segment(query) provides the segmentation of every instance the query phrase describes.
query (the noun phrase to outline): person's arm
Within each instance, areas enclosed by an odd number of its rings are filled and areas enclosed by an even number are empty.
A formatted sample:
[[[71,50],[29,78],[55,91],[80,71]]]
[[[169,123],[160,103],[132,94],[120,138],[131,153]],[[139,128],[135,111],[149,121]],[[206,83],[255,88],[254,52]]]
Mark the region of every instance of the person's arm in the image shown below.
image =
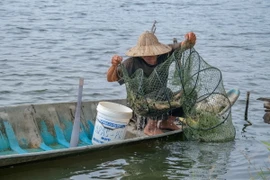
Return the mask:
[[[121,62],[123,58],[121,56],[115,55],[114,55],[111,60],[111,64],[112,64],[110,68],[108,69],[107,74],[107,81],[110,82],[118,81],[119,80],[118,73],[118,66]]]
[[[118,81],[119,79],[117,70],[118,66],[117,65],[113,65],[108,69],[107,74],[107,81],[110,82]]]

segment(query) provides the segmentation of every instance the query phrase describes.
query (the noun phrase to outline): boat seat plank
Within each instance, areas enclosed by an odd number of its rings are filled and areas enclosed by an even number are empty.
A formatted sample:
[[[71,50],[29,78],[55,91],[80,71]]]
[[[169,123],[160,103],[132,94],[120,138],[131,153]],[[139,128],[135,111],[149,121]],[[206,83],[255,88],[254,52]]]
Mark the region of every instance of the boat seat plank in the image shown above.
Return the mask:
[[[9,118],[7,113],[0,113],[0,116],[3,121],[3,122],[5,129],[6,133],[9,143],[11,149],[16,152],[20,154],[28,153],[26,151],[22,149],[19,145],[15,134],[11,125],[8,121]]]
[[[69,142],[65,139],[63,130],[61,129],[59,119],[55,108],[53,107],[49,107],[51,108],[48,108],[50,119],[51,117],[51,121],[53,121],[55,133],[56,133],[56,138],[59,144],[60,144],[66,147],[70,147],[70,146]]]

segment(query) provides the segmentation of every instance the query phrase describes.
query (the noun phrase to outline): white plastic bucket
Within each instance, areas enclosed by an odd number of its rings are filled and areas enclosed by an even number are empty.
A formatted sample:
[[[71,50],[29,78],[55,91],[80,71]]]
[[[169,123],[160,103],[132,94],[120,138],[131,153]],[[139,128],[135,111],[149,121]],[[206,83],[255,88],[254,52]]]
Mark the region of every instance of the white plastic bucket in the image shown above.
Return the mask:
[[[92,141],[93,144],[100,144],[113,141],[122,140],[125,138],[126,131],[126,127],[130,120],[132,116],[132,112],[134,112],[129,107],[119,104],[111,102],[99,102],[98,106],[97,107],[97,115],[93,134]]]

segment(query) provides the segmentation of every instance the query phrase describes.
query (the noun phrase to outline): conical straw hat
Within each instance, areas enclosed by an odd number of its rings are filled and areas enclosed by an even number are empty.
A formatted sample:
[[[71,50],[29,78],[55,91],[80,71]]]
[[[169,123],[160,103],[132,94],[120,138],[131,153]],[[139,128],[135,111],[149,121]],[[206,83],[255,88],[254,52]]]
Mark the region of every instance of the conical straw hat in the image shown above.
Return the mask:
[[[137,45],[126,52],[126,55],[132,57],[150,56],[154,56],[164,54],[169,52],[173,49],[170,46],[163,44],[160,43],[157,38],[154,34],[148,31],[147,31],[140,35],[140,36],[138,39]]]

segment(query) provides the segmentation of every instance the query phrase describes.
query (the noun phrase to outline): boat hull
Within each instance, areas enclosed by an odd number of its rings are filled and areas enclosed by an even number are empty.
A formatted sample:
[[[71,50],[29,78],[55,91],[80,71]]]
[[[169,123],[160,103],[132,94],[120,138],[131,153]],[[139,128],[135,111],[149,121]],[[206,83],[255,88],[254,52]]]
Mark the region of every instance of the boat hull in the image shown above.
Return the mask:
[[[97,113],[97,107],[100,101],[81,102],[80,126],[78,146],[74,147],[70,147],[70,143],[75,116],[76,102],[63,103],[20,105],[21,106],[0,107],[0,167],[13,165],[35,161],[43,160],[84,153],[88,153],[102,149],[104,150],[126,145],[133,143],[137,143],[157,139],[174,139],[183,140],[184,136],[181,128],[175,131],[169,131],[159,135],[151,136],[145,135],[142,130],[138,130],[136,117],[132,118],[126,127],[127,131],[124,140],[111,141],[106,143],[93,145],[92,140]],[[236,89],[233,89],[227,92],[230,103],[222,110],[220,115],[222,115],[228,111],[234,104],[240,95],[240,91]],[[127,105],[126,100],[124,99],[118,99],[114,100],[104,100],[104,101]]]
[[[141,130],[137,130],[135,121],[130,121],[126,128],[127,128],[125,139],[107,143],[92,145],[92,139],[93,133],[96,115],[97,115],[97,106],[100,101],[90,101],[81,103],[81,115],[80,119],[81,123],[80,128],[79,142],[77,147],[70,147],[70,142],[76,106],[76,102],[46,104],[11,106],[13,107],[1,107],[0,110],[0,167],[8,166],[12,165],[55,158],[91,152],[103,149],[104,150],[125,145],[157,139],[167,138],[176,138],[178,139],[182,137],[182,130],[174,131],[169,131],[163,134],[154,136],[146,136]],[[117,100],[108,100],[108,101],[126,105],[126,101],[122,99]]]

